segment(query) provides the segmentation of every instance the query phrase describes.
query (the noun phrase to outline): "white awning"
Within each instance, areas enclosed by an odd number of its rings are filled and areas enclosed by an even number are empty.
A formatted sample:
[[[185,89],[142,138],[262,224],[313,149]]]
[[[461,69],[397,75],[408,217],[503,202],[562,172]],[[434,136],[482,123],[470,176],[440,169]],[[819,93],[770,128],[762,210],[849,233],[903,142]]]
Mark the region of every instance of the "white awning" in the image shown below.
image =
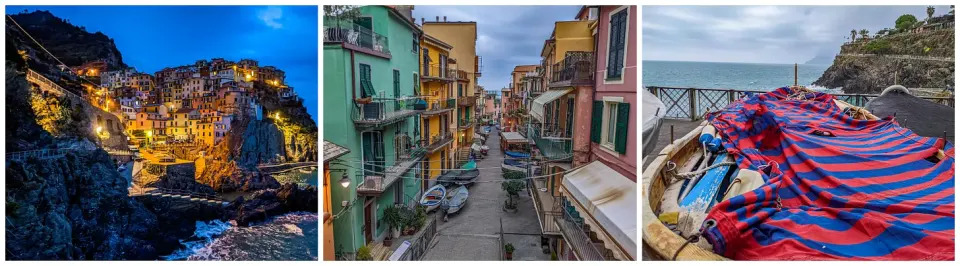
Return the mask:
[[[518,133],[516,132],[501,132],[501,137],[505,142],[510,143],[526,143],[527,139]]]
[[[607,248],[618,253],[626,252],[629,257],[624,259],[636,260],[637,218],[637,184],[621,174],[599,161],[595,161],[583,167],[566,174],[563,179],[562,184],[563,189],[572,199],[577,210],[581,212],[581,216],[586,217],[585,221],[592,224],[599,236],[606,239],[605,244]]]
[[[566,89],[556,90],[549,90],[545,92],[533,100],[530,110],[530,114],[539,121],[544,122],[544,105],[559,98],[573,90],[571,87]]]

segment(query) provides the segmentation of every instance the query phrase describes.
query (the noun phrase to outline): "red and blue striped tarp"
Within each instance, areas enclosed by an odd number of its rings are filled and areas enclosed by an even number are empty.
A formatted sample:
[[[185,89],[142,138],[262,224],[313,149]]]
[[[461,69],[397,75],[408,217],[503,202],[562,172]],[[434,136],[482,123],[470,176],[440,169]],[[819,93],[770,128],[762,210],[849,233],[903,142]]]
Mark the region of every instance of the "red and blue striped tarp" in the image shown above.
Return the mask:
[[[749,96],[705,117],[722,135],[725,149],[735,157],[740,168],[760,171],[766,183],[759,188],[719,203],[709,212],[701,232],[717,253],[733,259],[760,260],[954,260],[954,146],[944,139],[919,136],[900,126],[890,117],[875,121],[854,119],[834,103],[832,95],[813,92],[799,92],[785,86],[771,92]],[[940,149],[946,155],[941,159],[936,156]]]

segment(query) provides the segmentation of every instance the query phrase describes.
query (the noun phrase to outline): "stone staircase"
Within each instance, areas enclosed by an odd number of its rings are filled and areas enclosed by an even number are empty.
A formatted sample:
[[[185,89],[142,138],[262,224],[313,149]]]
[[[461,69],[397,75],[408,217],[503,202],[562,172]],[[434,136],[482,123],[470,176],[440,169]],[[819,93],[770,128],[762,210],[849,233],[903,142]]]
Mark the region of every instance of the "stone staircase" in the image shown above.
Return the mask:
[[[387,260],[392,253],[393,253],[390,247],[384,246],[382,242],[375,242],[370,245],[371,250],[372,260],[377,261],[383,261]]]

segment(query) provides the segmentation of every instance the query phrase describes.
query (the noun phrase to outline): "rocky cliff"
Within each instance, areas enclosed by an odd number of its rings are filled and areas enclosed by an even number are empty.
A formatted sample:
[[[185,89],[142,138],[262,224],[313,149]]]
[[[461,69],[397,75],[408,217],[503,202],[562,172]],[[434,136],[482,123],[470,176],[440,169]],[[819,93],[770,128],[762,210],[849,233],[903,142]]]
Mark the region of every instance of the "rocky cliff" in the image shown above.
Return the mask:
[[[90,61],[101,60],[105,62],[109,71],[127,67],[122,60],[121,54],[115,45],[114,40],[100,32],[90,33],[83,27],[79,27],[71,24],[66,20],[57,17],[48,11],[36,11],[28,13],[20,13],[11,16],[19,25],[38,41],[43,44],[45,48],[55,55],[68,66],[78,66]],[[19,31],[13,23],[6,23],[8,40],[12,36],[19,44],[17,48],[21,50],[28,50],[30,57],[39,61],[56,62],[44,52],[38,49],[39,47]]]
[[[899,84],[909,88],[940,88],[954,84],[954,31],[953,28],[916,33],[903,33],[872,40],[857,41],[843,45],[841,52],[834,60],[832,64],[813,85],[831,88],[842,87],[845,93],[864,93],[875,94],[890,85]]]

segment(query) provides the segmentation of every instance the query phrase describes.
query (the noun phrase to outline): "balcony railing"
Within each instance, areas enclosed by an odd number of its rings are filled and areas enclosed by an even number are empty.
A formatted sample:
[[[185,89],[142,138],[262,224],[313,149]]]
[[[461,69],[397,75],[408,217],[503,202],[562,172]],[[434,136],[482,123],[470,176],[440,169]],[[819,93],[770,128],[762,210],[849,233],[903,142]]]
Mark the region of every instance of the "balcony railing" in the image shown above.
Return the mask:
[[[359,99],[356,102],[353,113],[353,120],[357,126],[370,127],[376,127],[388,125],[397,122],[414,115],[424,110],[415,105],[419,98],[413,97],[403,97],[401,98],[372,98],[367,101]]]
[[[433,80],[451,82],[456,76],[456,70],[450,68],[446,66],[438,64],[431,64],[429,65],[424,65],[421,74],[421,79],[425,81],[431,81]]]
[[[552,65],[551,70],[550,87],[560,87],[582,85],[589,85],[594,83],[594,57],[592,52],[575,51],[567,53],[563,60]]]
[[[456,70],[456,79],[461,81],[465,81],[469,80],[469,77],[467,72],[462,70]]]
[[[456,105],[456,99],[452,98],[444,99],[440,97],[430,97],[426,99],[427,107],[422,114],[422,116],[431,116],[443,113],[452,110]]]
[[[376,33],[369,29],[352,23],[342,23],[338,25],[324,27],[324,42],[338,42],[351,45],[356,47],[363,48],[388,55],[390,54],[387,37]]]
[[[453,132],[447,132],[434,136],[432,136],[426,140],[423,141],[425,146],[426,152],[430,153],[434,152],[443,147],[451,143],[453,139]]]
[[[460,118],[458,121],[458,126],[462,129],[468,128],[473,126],[474,120],[471,118]]]
[[[458,98],[458,105],[461,106],[474,106],[476,103],[476,96],[463,96]]]
[[[596,245],[585,232],[583,223],[581,218],[572,217],[569,212],[563,212],[562,218],[555,216],[554,219],[558,226],[561,233],[566,241],[574,252],[577,258],[582,261],[600,261],[607,260],[597,248]]]
[[[545,159],[553,161],[570,161],[572,158],[572,138],[568,137],[561,137],[560,133],[548,131],[541,131],[541,128],[533,125],[530,125],[526,132],[528,136],[526,137],[533,139],[537,147]]]
[[[358,170],[357,173],[364,178],[362,183],[357,186],[357,193],[363,195],[378,195],[382,193],[411,169],[415,164],[419,163],[425,152],[424,147],[414,147],[401,154],[398,159],[393,165],[386,168],[383,173],[366,170]]]

